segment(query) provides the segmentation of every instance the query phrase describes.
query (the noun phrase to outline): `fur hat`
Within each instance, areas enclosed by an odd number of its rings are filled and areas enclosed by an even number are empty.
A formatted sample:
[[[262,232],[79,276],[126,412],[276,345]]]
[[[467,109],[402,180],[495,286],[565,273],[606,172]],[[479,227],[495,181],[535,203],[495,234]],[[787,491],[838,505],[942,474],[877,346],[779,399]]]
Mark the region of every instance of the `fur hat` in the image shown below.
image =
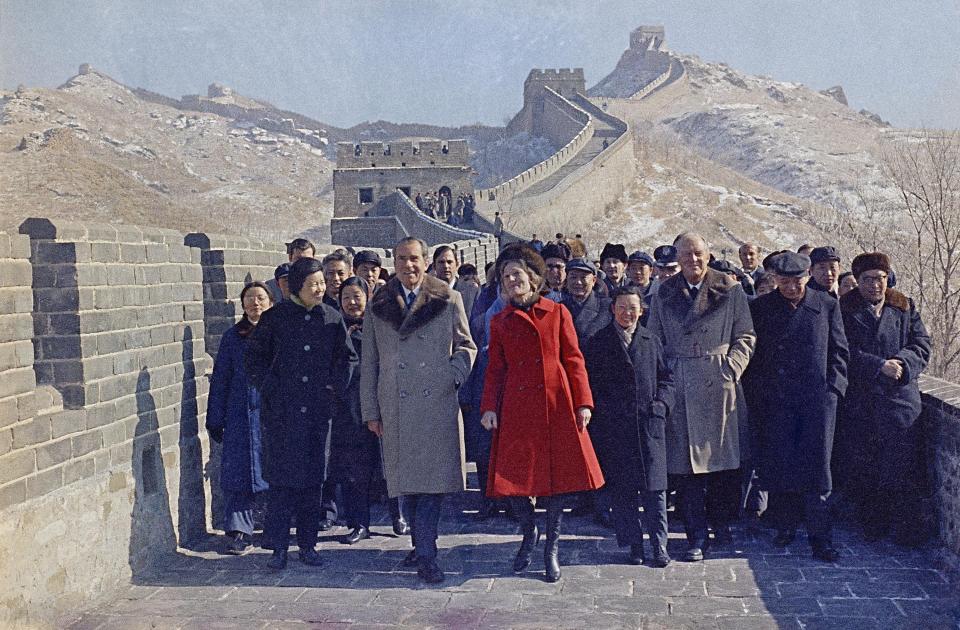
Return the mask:
[[[517,261],[522,262],[529,270],[538,275],[541,280],[546,276],[546,265],[543,258],[538,254],[534,248],[525,243],[514,243],[509,245],[502,250],[497,258],[496,265],[496,275],[498,279],[501,275],[504,267],[507,263]]]
[[[624,244],[618,244],[606,243],[601,252],[599,259],[601,263],[608,258],[613,258],[619,260],[625,264],[628,262],[628,256]]]
[[[870,253],[864,253],[857,256],[853,259],[851,266],[852,272],[858,280],[863,272],[871,270],[880,270],[889,275],[891,272],[890,260],[886,254],[879,252],[874,252]]]
[[[570,257],[568,248],[567,250],[554,243],[547,243],[540,252],[542,258],[545,260],[548,258],[558,258],[566,262]]]

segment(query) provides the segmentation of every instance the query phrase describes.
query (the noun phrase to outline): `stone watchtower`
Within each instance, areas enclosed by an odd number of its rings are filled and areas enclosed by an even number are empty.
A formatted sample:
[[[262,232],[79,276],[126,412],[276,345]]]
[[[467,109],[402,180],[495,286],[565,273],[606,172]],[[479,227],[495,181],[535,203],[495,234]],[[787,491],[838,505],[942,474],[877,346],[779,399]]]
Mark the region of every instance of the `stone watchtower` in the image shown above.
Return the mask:
[[[508,128],[511,132],[516,133],[523,131],[536,135],[544,135],[543,130],[538,128],[539,121],[543,119],[545,92],[545,88],[549,88],[562,97],[569,98],[577,94],[586,95],[585,78],[583,68],[535,69],[530,71],[524,83],[524,99],[523,108],[509,123]]]
[[[347,218],[373,216],[370,212],[381,199],[399,190],[413,200],[418,193],[432,192],[450,195],[453,202],[461,194],[471,194],[473,190],[473,174],[469,162],[469,152],[466,140],[422,140],[418,142],[363,142],[359,144],[341,142],[337,144],[336,168],[333,173],[335,218]]]
[[[665,30],[664,26],[641,25],[630,33],[630,48],[636,50],[659,50],[665,41]]]

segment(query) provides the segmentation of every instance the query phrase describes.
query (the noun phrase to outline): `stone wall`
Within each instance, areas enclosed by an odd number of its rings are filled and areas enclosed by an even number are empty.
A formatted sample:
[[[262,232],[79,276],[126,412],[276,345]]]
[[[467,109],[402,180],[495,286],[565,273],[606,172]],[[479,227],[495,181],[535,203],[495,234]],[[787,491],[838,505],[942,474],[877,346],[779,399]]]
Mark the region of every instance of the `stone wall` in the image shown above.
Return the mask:
[[[921,381],[924,409],[920,421],[927,439],[925,452],[929,464],[928,473],[932,495],[926,503],[936,510],[935,516],[941,544],[951,552],[950,559],[954,561],[960,554],[960,385],[923,375]]]
[[[347,142],[338,142],[336,149],[336,162],[338,168],[365,168],[435,166],[452,166],[463,167],[469,165],[469,150],[467,141],[462,139],[444,141],[440,140],[422,140],[416,143],[408,141],[397,141],[386,143],[375,141],[366,141],[358,144]]]
[[[421,167],[349,168],[336,168],[333,174],[333,183],[335,192],[334,207],[334,216],[338,218],[361,217],[374,208],[379,201],[401,188],[408,188],[412,198],[419,192],[437,191],[444,186],[449,187],[454,203],[460,194],[473,194],[472,172],[469,166],[425,166]],[[360,204],[359,188],[372,188],[372,202]]]
[[[331,240],[349,247],[364,248],[368,247],[389,248],[401,239],[409,234],[397,217],[391,216],[373,217],[332,218],[331,223]]]

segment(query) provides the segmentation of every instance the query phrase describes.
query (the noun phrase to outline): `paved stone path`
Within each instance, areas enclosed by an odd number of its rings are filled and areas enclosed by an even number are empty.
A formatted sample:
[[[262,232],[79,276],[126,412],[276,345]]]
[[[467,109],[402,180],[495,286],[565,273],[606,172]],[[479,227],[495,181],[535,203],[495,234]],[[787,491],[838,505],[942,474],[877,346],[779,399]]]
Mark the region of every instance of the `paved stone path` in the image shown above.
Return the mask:
[[[555,585],[542,582],[542,554],[538,553],[528,572],[515,577],[509,567],[519,542],[515,524],[503,516],[481,523],[468,514],[478,495],[474,491],[449,500],[442,524],[440,564],[447,574],[446,583],[436,587],[420,585],[414,571],[399,566],[410,545],[408,537],[394,538],[384,515],[373,528],[380,535],[351,547],[336,542],[345,527],[323,535],[319,548],[326,565],[312,569],[299,563],[293,550],[287,571],[275,574],[264,569],[270,552],[259,550],[241,558],[218,554],[222,539],[211,537],[199,551],[181,550],[177,561],[154,577],[141,579],[107,604],[64,623],[74,629],[203,628],[369,628],[404,627],[465,629],[470,628],[693,628],[700,629],[833,628],[852,630],[872,628],[960,628],[960,577],[935,567],[936,550],[908,551],[887,543],[869,545],[847,530],[838,531],[837,541],[843,557],[833,565],[811,560],[805,542],[799,540],[785,550],[774,548],[770,530],[735,529],[735,545],[715,549],[704,563],[675,562],[665,569],[627,565],[610,532],[586,518],[566,517],[561,552],[563,579]],[[677,558],[686,547],[675,521],[671,523],[670,552]]]

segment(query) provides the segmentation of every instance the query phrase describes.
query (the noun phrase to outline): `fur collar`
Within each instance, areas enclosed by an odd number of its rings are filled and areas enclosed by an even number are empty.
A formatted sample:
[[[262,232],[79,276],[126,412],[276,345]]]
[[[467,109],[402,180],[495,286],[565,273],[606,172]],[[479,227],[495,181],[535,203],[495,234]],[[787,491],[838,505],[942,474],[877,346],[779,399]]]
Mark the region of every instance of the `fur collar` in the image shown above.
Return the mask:
[[[910,311],[911,307],[910,300],[905,295],[894,289],[888,288],[885,292],[884,304],[904,312]],[[840,298],[841,309],[845,312],[851,313],[866,307],[867,303],[860,294],[858,290],[853,290]]]
[[[730,294],[735,288],[740,286],[738,282],[724,273],[708,268],[695,301],[688,313],[698,318],[717,308],[726,301]],[[678,273],[661,284],[658,290],[659,298],[666,303],[672,302],[676,305],[683,305],[684,310],[690,295],[687,283],[682,273]]]
[[[371,302],[371,311],[373,315],[388,322],[402,337],[426,325],[440,314],[452,300],[452,291],[447,283],[426,274],[409,313],[405,313],[405,302],[403,288],[398,278],[392,278],[379,290],[374,295]]]

